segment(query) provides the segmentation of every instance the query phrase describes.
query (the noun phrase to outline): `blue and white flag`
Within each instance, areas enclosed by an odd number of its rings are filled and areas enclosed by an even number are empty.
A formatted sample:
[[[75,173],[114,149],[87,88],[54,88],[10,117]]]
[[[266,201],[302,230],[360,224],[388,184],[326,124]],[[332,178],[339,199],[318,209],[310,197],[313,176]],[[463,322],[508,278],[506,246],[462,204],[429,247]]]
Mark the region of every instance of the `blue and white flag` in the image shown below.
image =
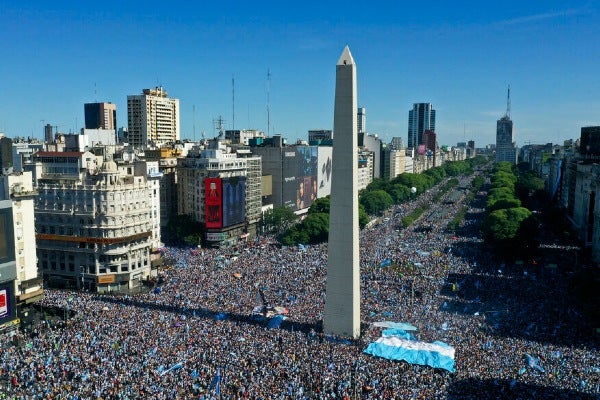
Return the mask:
[[[182,362],[178,362],[180,363],[175,364],[169,368],[160,372],[161,377],[162,376],[174,370],[182,368],[183,364]]]
[[[388,258],[384,260],[380,263],[380,267],[382,267],[390,266],[392,262],[392,260]]]
[[[209,387],[209,391],[215,390],[214,391],[214,395],[216,396],[220,395],[220,387],[221,379],[220,368],[217,368],[217,370],[216,374],[211,383]]]
[[[365,353],[392,360],[402,360],[412,364],[426,365],[435,368],[439,368],[454,372],[454,367],[455,349],[447,344],[438,341],[430,343],[406,339],[395,336],[385,336],[370,344],[364,351]]]

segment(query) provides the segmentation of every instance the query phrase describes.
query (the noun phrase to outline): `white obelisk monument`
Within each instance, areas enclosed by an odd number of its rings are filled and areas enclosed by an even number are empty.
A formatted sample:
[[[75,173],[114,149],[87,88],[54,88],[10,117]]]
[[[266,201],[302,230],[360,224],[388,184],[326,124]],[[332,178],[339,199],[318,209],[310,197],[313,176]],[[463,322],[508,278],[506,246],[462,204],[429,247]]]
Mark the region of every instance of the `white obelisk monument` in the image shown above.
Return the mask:
[[[331,196],[325,313],[323,326],[325,334],[356,338],[360,337],[360,284],[359,251],[358,200],[357,171],[358,166],[357,143],[357,98],[356,65],[348,47],[346,45],[336,66],[336,81],[334,113]]]

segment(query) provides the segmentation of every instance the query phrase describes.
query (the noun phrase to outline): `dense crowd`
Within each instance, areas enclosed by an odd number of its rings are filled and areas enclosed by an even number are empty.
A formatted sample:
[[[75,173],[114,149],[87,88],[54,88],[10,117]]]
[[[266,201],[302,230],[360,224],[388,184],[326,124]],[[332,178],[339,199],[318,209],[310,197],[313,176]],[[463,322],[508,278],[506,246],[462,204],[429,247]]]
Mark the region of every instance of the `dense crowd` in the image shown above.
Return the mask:
[[[141,295],[115,296],[48,290],[42,305],[72,309],[75,316],[61,323],[42,321],[29,332],[19,334],[18,345],[5,344],[0,350],[0,399],[237,399],[366,399],[597,398],[600,394],[600,354],[591,322],[571,303],[559,271],[568,260],[553,260],[559,265],[554,277],[542,274],[543,265],[510,266],[500,264],[483,251],[475,222],[482,209],[470,208],[465,226],[458,236],[444,231],[447,223],[462,204],[445,205],[444,218],[429,219],[427,215],[406,230],[399,226],[400,219],[415,207],[431,201],[434,189],[410,203],[395,207],[385,219],[361,232],[361,339],[351,341],[325,336],[320,328],[324,310],[327,255],[327,244],[283,248],[266,236],[233,249],[198,249],[166,247],[164,257],[175,262],[161,273],[164,281]],[[441,340],[456,348],[456,373],[373,357],[362,352],[382,331],[371,324],[377,321],[404,321],[419,327],[416,336],[423,341]],[[270,306],[285,309],[285,320],[279,328],[269,330],[262,318],[251,313],[264,300]]]

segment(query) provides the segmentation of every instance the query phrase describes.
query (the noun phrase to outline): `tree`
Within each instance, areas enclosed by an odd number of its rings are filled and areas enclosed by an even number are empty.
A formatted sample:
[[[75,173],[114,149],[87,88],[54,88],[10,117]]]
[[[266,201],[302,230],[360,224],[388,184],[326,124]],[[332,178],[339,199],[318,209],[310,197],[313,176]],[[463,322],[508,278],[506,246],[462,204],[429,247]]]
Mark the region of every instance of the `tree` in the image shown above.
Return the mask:
[[[489,213],[484,222],[484,238],[488,241],[496,244],[514,239],[516,237],[522,222],[533,214],[527,209],[522,207],[516,208],[500,209]]]
[[[394,203],[393,198],[386,192],[382,190],[376,190],[367,192],[362,195],[359,200],[364,207],[365,211],[369,214],[379,214],[391,207]]]
[[[322,213],[329,214],[330,208],[330,196],[325,196],[327,197],[318,198],[311,206],[308,211],[308,213]]]
[[[283,206],[284,207],[276,207],[270,210],[268,210],[263,214],[263,218],[262,220],[264,229],[269,232],[273,232],[278,233],[285,231],[295,223],[297,219],[297,216],[291,208]]]

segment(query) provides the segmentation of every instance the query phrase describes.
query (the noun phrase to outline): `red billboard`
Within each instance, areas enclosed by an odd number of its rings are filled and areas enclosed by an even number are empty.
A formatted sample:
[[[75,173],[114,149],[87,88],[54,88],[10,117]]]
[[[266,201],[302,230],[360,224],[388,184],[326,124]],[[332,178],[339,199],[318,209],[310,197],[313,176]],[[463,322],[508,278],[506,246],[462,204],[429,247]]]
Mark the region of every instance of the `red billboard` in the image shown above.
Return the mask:
[[[221,178],[205,178],[205,222],[206,228],[221,228],[223,220],[222,211],[222,183]]]

